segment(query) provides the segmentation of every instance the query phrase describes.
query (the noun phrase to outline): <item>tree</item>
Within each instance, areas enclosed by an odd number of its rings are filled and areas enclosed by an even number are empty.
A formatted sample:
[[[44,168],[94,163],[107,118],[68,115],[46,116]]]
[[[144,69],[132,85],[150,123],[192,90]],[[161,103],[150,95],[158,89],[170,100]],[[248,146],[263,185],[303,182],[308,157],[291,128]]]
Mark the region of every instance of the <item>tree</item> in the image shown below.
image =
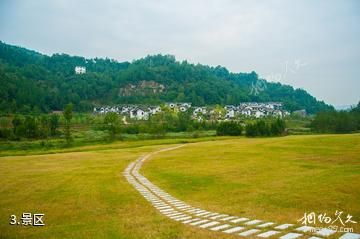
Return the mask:
[[[258,120],[256,123],[257,130],[259,134],[259,136],[269,136],[270,134],[270,128],[268,124],[263,120]]]
[[[228,135],[231,136],[237,136],[241,135],[242,131],[243,130],[241,125],[239,123],[232,121],[228,122],[221,122],[216,129],[216,131],[217,135],[222,136]]]
[[[191,114],[189,110],[186,112],[179,112],[177,115],[177,131],[182,132],[182,131],[186,131],[192,127],[192,123],[193,123],[191,118]]]
[[[257,95],[248,94],[252,91],[255,82],[263,82],[255,72],[247,73],[231,73],[224,67],[214,67],[198,64],[190,64],[186,62],[177,62],[173,56],[163,55],[150,56],[131,62],[119,62],[108,59],[86,59],[82,57],[74,57],[64,54],[55,54],[49,56],[19,47],[13,46],[0,42],[0,112],[21,112],[28,115],[38,109],[43,112],[62,109],[67,102],[73,102],[75,111],[89,111],[93,106],[94,102],[104,102],[104,104],[130,103],[143,104],[157,104],[161,102],[178,101],[190,102],[194,105],[234,104],[243,101],[282,101],[286,109],[290,111],[304,109],[311,114],[326,110],[334,110],[331,106],[319,101],[305,91],[277,83],[266,83],[266,87],[262,88]],[[75,75],[74,67],[78,65],[84,65],[88,70],[86,74]],[[141,81],[148,81],[154,79],[154,88],[141,87]],[[125,93],[119,95],[119,91]],[[132,86],[137,86],[132,90]]]
[[[23,136],[24,132],[23,121],[24,121],[22,117],[18,115],[15,115],[12,121],[13,128],[13,132],[16,137],[19,138],[22,136]]]
[[[57,129],[59,125],[59,116],[56,114],[52,114],[50,117],[50,134],[51,136],[55,136],[56,134]]]
[[[217,120],[223,118],[225,116],[226,112],[225,108],[221,107],[223,106],[217,105],[216,105],[214,109],[214,112],[215,113],[211,114],[211,119],[216,121]]]
[[[30,116],[26,116],[24,123],[25,132],[25,136],[28,138],[35,138],[37,136],[38,130],[38,126],[35,117]]]
[[[279,118],[272,122],[266,122],[263,120],[258,120],[254,123],[248,123],[246,126],[246,136],[250,137],[263,136],[276,136],[283,135],[285,132],[286,124],[285,126],[285,121]]]
[[[311,127],[313,131],[321,133],[348,133],[353,132],[360,129],[360,113],[357,113],[356,110],[349,112],[343,111],[337,112],[333,111],[329,112],[321,112],[317,114],[314,119],[311,123]]]
[[[114,112],[110,112],[108,113],[107,113],[104,119],[104,122],[105,126],[109,132],[109,136],[112,141],[115,137],[119,120],[118,114]]]
[[[50,128],[50,124],[49,117],[46,115],[44,115],[40,117],[40,130],[39,132],[41,137],[46,139],[47,137],[48,139]]]
[[[271,135],[275,136],[284,134],[285,132],[286,126],[285,121],[279,118],[277,119],[273,122],[272,122],[270,127]]]
[[[247,138],[248,137],[254,137],[259,135],[256,125],[251,123],[248,123],[245,128]]]
[[[148,121],[148,132],[156,135],[159,137],[163,137],[165,135],[167,127],[166,116],[166,114],[170,114],[170,112],[162,111],[160,112],[158,112],[158,113],[151,116]]]
[[[71,103],[68,104],[67,104],[64,110],[63,114],[65,121],[65,133],[64,131],[66,141],[68,145],[72,140],[71,135],[70,125],[71,121],[71,120],[73,116],[73,104]]]

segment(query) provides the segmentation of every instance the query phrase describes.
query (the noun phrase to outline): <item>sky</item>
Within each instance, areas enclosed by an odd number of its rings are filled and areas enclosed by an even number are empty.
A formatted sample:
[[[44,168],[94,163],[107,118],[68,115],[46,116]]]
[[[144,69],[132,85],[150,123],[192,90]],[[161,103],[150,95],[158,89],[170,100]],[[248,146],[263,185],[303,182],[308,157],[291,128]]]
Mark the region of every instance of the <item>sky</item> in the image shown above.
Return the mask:
[[[158,53],[175,55],[176,59],[215,66],[219,65],[224,66],[233,72],[247,72],[256,71],[262,78],[304,89],[319,99],[336,106],[356,104],[360,99],[360,0],[298,0],[294,1],[266,0],[249,1],[237,0],[106,0],[99,1],[80,0],[0,0],[0,41],[32,49],[46,54],[61,53],[84,56],[89,58],[100,57],[107,57],[122,61],[129,61]]]

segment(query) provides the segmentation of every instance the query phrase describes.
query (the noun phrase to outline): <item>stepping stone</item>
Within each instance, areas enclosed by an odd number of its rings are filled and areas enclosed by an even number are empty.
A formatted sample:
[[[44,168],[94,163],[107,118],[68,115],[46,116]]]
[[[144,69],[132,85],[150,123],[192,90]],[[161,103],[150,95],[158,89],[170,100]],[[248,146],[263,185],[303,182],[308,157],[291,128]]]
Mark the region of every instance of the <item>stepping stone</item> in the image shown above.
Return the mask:
[[[191,216],[186,216],[182,217],[175,219],[177,221],[181,221],[188,220],[192,218]]]
[[[196,219],[187,220],[182,222],[182,223],[187,224],[193,222],[199,221],[202,219],[198,218],[194,218]]]
[[[307,239],[324,239],[322,238],[313,236],[309,238]]]
[[[189,209],[191,210],[187,210],[187,212],[192,213],[198,210],[196,209]]]
[[[174,210],[172,210],[170,211],[162,212],[162,214],[166,215],[170,215],[178,212]]]
[[[239,219],[231,220],[231,222],[236,223],[251,220],[247,218],[237,218]]]
[[[230,225],[228,224],[224,224],[222,225],[217,226],[215,227],[209,229],[213,231],[217,231],[230,227]]]
[[[324,228],[320,230],[315,233],[317,235],[326,237],[331,235],[337,232],[335,230],[327,229],[329,228]]]
[[[177,211],[173,210],[174,211],[161,212],[163,214],[167,216],[173,214],[173,213],[177,213]]]
[[[244,227],[243,227],[237,226],[239,227],[234,227],[224,231],[222,232],[226,233],[232,233],[240,231],[244,229]]]
[[[192,212],[192,213],[196,214],[204,212],[204,210],[196,209],[196,210]]]
[[[234,216],[229,216],[231,217],[228,217],[220,219],[222,221],[227,221],[228,220],[238,218]]]
[[[209,220],[202,220],[195,222],[189,224],[195,226],[209,222]]]
[[[246,225],[254,225],[259,223],[263,221],[260,220],[251,220],[253,221],[249,221],[244,224]]]
[[[258,237],[267,238],[274,235],[279,233],[279,231],[275,231],[271,230],[257,235]]]
[[[257,226],[259,228],[263,228],[276,224],[272,222],[266,222],[268,223],[264,223]]]
[[[218,215],[216,216],[210,218],[212,219],[218,219],[223,217],[227,217],[229,215],[225,214],[220,214],[222,215]]]
[[[360,239],[360,234],[354,233],[346,233],[339,238],[340,239]]]
[[[168,209],[172,207],[169,206],[163,206],[159,207],[155,207],[160,210],[163,209]]]
[[[277,229],[283,230],[288,228],[294,225],[292,224],[284,224],[280,225],[274,228]]]
[[[202,213],[196,214],[196,216],[204,216],[207,215],[212,213],[210,212],[204,212]]]
[[[185,209],[191,207],[189,206],[181,206],[176,208],[180,209]]]
[[[300,227],[295,229],[295,230],[303,232],[307,232],[312,231],[316,228],[309,226],[304,226]]]
[[[219,213],[212,213],[210,214],[209,214],[205,216],[202,217],[206,218],[214,216],[219,215]]]
[[[200,226],[200,228],[206,228],[220,224],[220,223],[216,221],[212,221],[212,222],[207,223]]]
[[[299,237],[303,235],[304,234],[296,233],[289,233],[281,237],[279,238],[281,239],[294,239]]]
[[[238,234],[241,236],[248,236],[254,234],[258,232],[260,232],[260,230],[256,229],[250,229],[252,230],[245,231],[241,233]]]
[[[170,216],[171,219],[175,219],[187,216],[188,215],[182,214],[181,214],[174,216]]]
[[[161,212],[165,212],[174,211],[174,209],[170,208],[168,209],[160,209]]]
[[[176,212],[178,213],[175,213],[167,214],[168,217],[170,217],[182,214],[183,213]]]

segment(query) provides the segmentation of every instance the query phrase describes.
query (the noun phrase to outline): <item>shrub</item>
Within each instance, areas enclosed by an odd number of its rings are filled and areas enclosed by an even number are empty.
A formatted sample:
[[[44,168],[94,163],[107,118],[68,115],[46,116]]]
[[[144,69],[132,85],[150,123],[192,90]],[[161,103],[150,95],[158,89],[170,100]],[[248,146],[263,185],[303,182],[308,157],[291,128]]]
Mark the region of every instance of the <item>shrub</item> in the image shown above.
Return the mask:
[[[232,121],[230,122],[223,122],[217,125],[216,132],[218,136],[226,136],[224,135],[233,136],[237,136],[241,135],[242,131],[242,126],[238,123]]]
[[[282,135],[285,133],[285,129],[286,125],[285,126],[285,121],[281,119],[277,119],[276,121],[269,123],[267,123],[263,120],[259,120],[254,123],[250,123],[246,125],[246,136],[250,137],[263,136],[277,136]]]

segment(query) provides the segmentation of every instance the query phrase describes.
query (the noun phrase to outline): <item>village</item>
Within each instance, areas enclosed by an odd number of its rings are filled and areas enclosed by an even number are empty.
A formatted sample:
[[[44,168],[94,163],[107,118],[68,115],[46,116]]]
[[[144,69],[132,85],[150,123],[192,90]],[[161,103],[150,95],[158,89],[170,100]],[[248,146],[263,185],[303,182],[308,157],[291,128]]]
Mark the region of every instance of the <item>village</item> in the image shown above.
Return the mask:
[[[104,114],[112,112],[128,117],[135,120],[147,120],[153,115],[163,111],[165,109],[171,110],[175,112],[186,112],[191,113],[193,119],[199,120],[209,119],[226,120],[230,120],[242,117],[262,118],[263,117],[278,117],[282,118],[290,114],[289,112],[283,109],[283,104],[280,102],[264,102],[260,103],[256,102],[244,102],[237,105],[227,105],[223,107],[219,106],[194,106],[190,103],[166,103],[163,105],[152,106],[136,105],[126,105],[110,106],[96,107],[92,110],[94,114]]]

